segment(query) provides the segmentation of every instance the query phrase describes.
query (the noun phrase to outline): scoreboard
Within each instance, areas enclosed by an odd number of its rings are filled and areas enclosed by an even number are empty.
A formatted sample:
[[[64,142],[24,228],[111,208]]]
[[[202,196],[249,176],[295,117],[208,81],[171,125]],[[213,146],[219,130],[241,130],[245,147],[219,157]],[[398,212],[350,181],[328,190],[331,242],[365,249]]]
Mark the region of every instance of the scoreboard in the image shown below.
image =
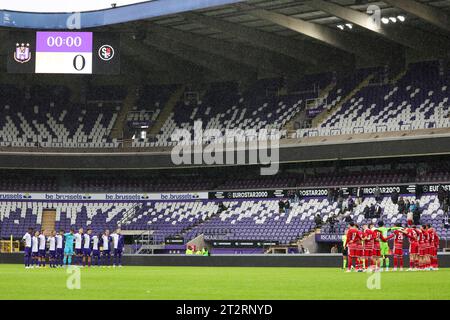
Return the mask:
[[[33,34],[12,34],[9,45],[10,49],[8,57],[7,66],[8,72],[13,73],[61,74],[116,74],[120,73],[120,36],[104,33],[80,32],[58,32],[40,31]]]
[[[93,42],[92,33],[88,32],[37,32],[36,39],[36,52],[35,73],[75,73],[92,74],[92,56]]]

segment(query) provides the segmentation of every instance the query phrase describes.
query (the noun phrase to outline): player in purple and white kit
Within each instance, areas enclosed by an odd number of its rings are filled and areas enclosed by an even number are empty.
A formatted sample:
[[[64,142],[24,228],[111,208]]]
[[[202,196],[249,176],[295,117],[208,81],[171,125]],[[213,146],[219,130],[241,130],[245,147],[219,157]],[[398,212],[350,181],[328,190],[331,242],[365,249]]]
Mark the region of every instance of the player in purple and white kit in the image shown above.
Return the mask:
[[[63,265],[64,251],[63,246],[63,242],[64,230],[60,230],[59,234],[58,234],[55,236],[56,240],[56,266],[58,266],[62,267]]]
[[[75,239],[75,258],[74,265],[80,265],[81,267],[83,257],[82,244],[83,232],[83,228],[80,228],[78,232],[74,235]]]
[[[34,268],[34,267],[39,265],[39,231],[35,231],[35,233],[33,237],[32,238],[32,266],[30,267]]]
[[[46,265],[46,239],[45,234],[46,230],[42,230],[42,231],[39,236],[39,256],[40,266],[45,267]]]
[[[114,254],[113,263],[113,267],[117,267],[116,266],[122,267],[121,262],[124,244],[124,238],[122,234],[121,235],[121,230],[119,227],[111,236],[113,243]]]
[[[104,234],[102,236],[102,261],[103,259],[102,265],[110,267],[111,260],[110,245],[111,238],[109,234],[109,230],[105,230]]]
[[[100,248],[100,241],[102,236],[103,235],[100,234],[92,236],[92,259],[95,258],[96,258],[96,264],[99,268],[100,266],[101,261]],[[93,260],[93,264],[95,265],[95,263]]]
[[[89,267],[91,266],[91,235],[92,231],[91,229],[87,229],[87,231],[83,236],[83,267],[86,266],[86,262],[87,262]]]
[[[47,241],[49,244],[49,264],[51,268],[55,268],[56,266],[56,231],[52,231],[51,235],[48,237]]]
[[[31,228],[29,228],[27,232],[25,234],[22,239],[23,240],[25,245],[24,252],[24,260],[25,268],[27,268],[27,269],[31,267],[32,251],[32,237],[33,229]]]

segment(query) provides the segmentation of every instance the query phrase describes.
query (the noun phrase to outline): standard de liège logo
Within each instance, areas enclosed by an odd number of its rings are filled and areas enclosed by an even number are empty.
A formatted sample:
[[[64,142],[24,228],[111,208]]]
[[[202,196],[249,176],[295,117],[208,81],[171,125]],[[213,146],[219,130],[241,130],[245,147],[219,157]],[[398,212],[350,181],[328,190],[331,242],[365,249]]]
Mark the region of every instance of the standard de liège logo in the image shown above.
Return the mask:
[[[112,46],[108,45],[104,45],[100,47],[98,53],[101,60],[107,61],[111,60],[114,56],[114,50]]]
[[[16,48],[14,54],[14,59],[16,62],[23,63],[29,62],[31,59],[30,44],[28,43],[16,43]]]

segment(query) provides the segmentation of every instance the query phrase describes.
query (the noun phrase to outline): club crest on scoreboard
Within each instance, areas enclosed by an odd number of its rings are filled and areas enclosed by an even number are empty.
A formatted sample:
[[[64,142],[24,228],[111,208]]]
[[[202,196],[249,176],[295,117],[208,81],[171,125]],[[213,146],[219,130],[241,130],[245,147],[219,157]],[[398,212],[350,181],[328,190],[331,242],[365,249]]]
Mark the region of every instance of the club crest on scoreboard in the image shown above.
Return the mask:
[[[14,60],[20,63],[25,63],[30,61],[31,59],[30,43],[16,43],[16,48],[14,54]]]
[[[102,60],[107,61],[111,60],[114,56],[114,50],[112,46],[105,44],[100,47],[98,52],[99,56]]]

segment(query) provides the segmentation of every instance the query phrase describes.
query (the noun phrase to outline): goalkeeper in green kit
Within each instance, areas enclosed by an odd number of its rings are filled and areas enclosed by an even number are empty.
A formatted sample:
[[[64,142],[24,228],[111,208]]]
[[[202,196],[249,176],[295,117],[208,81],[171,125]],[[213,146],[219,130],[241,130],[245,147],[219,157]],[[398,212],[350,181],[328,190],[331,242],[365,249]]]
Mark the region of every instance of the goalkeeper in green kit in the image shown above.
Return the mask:
[[[389,271],[389,267],[390,263],[389,255],[391,255],[391,251],[389,247],[389,245],[386,239],[388,236],[388,232],[392,230],[401,229],[400,227],[394,227],[388,228],[384,226],[384,222],[379,220],[378,224],[378,228],[374,229],[381,232],[382,236],[379,241],[380,247],[380,271],[382,271],[383,265],[384,263],[385,267],[385,271]]]

